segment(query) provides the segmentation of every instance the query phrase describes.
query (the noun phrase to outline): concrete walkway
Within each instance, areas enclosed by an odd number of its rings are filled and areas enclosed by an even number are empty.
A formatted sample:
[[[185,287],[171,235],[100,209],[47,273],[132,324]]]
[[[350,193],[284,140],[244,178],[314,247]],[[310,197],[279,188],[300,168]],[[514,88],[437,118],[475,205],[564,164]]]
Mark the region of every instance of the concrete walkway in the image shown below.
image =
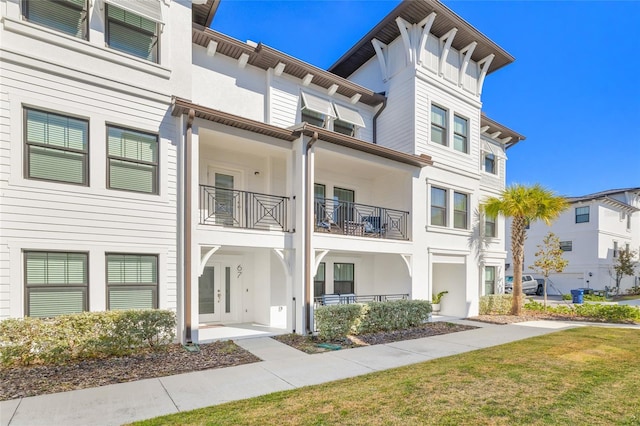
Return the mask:
[[[480,327],[473,330],[381,345],[369,346],[309,355],[266,337],[238,340],[236,343],[261,358],[262,362],[233,367],[209,370],[86,389],[0,402],[0,425],[66,425],[117,425],[167,414],[204,407],[290,389],[342,379],[448,356],[546,334],[563,329],[595,324],[548,321],[536,321],[507,325],[492,325],[460,320],[451,321]]]

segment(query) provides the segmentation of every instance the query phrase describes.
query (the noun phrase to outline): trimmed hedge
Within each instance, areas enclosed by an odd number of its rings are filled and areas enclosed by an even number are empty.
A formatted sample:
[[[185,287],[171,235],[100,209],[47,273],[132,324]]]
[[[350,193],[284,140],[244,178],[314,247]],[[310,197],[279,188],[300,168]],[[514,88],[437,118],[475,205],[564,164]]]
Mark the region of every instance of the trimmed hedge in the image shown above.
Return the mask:
[[[552,306],[547,306],[545,312],[571,316],[576,316],[584,318],[613,323],[630,323],[628,322],[640,323],[640,309],[636,307],[627,305],[609,305],[593,303],[579,305],[577,304],[568,306],[564,305]],[[540,302],[529,301],[525,306],[526,309],[534,311],[543,311],[544,307]]]
[[[479,315],[505,315],[510,314],[513,301],[513,294],[495,294],[493,295],[485,295],[480,298],[479,307]]]
[[[34,318],[7,319],[0,322],[0,362],[4,365],[28,365],[36,363],[47,364],[60,364],[74,360],[126,355],[136,352],[140,348],[159,348],[172,342],[175,338],[176,318],[173,312],[161,310],[128,310],[123,311],[89,312],[60,316],[48,319]]]
[[[398,300],[386,302],[373,302],[365,304],[348,304],[323,306],[316,309],[315,318],[319,337],[328,340],[344,339],[348,334],[362,334],[382,331],[399,330],[418,326],[427,321],[432,310],[431,302],[419,300]]]

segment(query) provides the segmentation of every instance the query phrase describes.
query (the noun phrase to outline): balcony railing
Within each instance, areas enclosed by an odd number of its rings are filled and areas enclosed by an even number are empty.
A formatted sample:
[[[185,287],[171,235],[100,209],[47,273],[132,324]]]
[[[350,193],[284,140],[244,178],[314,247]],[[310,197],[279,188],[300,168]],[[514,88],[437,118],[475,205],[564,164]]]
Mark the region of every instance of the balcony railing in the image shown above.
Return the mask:
[[[408,212],[380,207],[350,202],[340,201],[333,199],[315,198],[314,212],[315,216],[315,231],[348,235],[400,240],[408,240]]]
[[[287,231],[288,227],[287,215],[289,197],[278,196],[210,186],[200,185],[200,224],[251,229]]]

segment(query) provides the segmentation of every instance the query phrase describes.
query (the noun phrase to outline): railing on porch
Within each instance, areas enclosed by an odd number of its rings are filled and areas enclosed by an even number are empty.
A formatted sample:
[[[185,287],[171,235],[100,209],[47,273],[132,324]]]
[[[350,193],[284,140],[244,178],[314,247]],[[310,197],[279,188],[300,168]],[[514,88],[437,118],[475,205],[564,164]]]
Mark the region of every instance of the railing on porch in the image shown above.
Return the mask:
[[[326,294],[315,298],[314,299],[314,307],[316,308],[320,306],[340,304],[360,303],[377,302],[382,302],[396,300],[409,300],[409,294],[397,294],[375,295],[338,294]]]
[[[315,231],[340,234],[400,240],[408,240],[408,218],[409,212],[368,205],[325,198],[315,198],[314,213],[315,217]]]
[[[287,225],[288,197],[271,195],[204,185],[200,185],[200,224],[252,229],[288,231]]]

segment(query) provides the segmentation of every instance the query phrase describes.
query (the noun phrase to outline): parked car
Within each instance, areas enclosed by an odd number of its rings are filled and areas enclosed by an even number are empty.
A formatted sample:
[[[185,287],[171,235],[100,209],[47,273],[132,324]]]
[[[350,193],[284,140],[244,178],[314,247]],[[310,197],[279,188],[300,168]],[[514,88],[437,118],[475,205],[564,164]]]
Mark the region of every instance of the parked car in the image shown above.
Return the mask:
[[[522,289],[523,293],[528,294],[536,294],[538,290],[539,283],[531,275],[523,274],[522,279]],[[513,292],[513,276],[505,276],[505,293],[510,294]]]

